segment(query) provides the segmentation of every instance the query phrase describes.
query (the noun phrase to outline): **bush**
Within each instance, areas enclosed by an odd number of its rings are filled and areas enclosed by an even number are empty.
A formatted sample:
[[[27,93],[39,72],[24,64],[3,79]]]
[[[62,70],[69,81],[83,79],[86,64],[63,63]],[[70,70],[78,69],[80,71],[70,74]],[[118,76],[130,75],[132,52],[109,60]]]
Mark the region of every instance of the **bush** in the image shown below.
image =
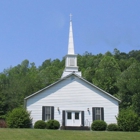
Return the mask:
[[[46,124],[43,120],[39,120],[35,122],[34,127],[34,128],[39,129],[45,129],[46,128]]]
[[[118,131],[118,125],[116,124],[112,124],[114,123],[110,124],[107,126],[107,130],[110,131]]]
[[[46,122],[46,128],[49,129],[59,129],[60,125],[60,123],[56,120],[50,120]]]
[[[13,112],[9,112],[6,117],[6,122],[8,126],[8,127],[13,128],[30,128],[32,119],[30,117],[30,113],[28,112],[23,108],[16,108],[11,111]]]
[[[0,128],[6,128],[7,126],[6,121],[4,119],[0,119]]]
[[[119,129],[125,131],[138,131],[140,126],[140,118],[139,117],[133,110],[129,109],[125,109],[121,110],[118,116],[117,118],[116,116],[117,120]]]
[[[93,123],[91,125],[91,129],[97,131],[102,131],[106,130],[107,125],[105,121],[101,120],[97,120],[93,121]]]

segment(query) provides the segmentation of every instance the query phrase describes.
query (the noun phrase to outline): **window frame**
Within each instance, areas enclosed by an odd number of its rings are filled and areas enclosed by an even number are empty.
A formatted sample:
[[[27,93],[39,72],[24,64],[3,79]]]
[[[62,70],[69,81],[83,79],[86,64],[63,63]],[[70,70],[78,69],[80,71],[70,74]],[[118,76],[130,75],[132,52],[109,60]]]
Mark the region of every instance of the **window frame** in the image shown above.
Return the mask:
[[[54,120],[54,106],[42,106],[42,120],[46,121],[50,120]],[[47,112],[47,108],[49,108],[49,113]],[[48,120],[47,115],[49,115],[49,119]]]
[[[92,118],[93,122],[95,120],[104,120],[104,108],[102,107],[92,107]],[[98,108],[99,109],[100,109],[98,113],[96,113]],[[100,119],[97,119],[97,116],[98,114]]]
[[[45,121],[51,120],[51,106],[45,106]],[[48,112],[47,108],[48,110],[49,108],[49,114]],[[48,114],[49,117],[47,117]]]
[[[95,108],[95,120],[101,120],[101,109],[102,108],[99,107]]]

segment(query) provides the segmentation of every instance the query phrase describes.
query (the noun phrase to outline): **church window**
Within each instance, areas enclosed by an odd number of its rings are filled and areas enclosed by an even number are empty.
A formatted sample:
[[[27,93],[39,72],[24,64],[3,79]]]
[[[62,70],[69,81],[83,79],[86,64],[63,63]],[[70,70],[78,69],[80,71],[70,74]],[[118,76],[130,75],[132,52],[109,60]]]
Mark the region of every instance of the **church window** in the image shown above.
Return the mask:
[[[50,120],[51,118],[51,107],[45,107],[45,120]]]
[[[47,121],[49,120],[54,119],[54,107],[50,106],[43,106],[42,109],[42,120]]]
[[[95,119],[97,120],[101,120],[101,108],[95,108]]]
[[[104,120],[104,108],[102,107],[93,107],[92,110],[93,121],[96,120]]]

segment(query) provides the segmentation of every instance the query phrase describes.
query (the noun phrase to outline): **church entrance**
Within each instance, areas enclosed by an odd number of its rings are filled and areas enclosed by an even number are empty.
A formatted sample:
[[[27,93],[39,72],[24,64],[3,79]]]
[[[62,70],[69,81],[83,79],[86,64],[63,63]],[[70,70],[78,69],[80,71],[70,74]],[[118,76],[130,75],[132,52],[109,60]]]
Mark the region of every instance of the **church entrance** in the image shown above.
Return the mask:
[[[80,126],[81,124],[81,112],[77,111],[69,111],[67,112],[66,113],[66,126]]]

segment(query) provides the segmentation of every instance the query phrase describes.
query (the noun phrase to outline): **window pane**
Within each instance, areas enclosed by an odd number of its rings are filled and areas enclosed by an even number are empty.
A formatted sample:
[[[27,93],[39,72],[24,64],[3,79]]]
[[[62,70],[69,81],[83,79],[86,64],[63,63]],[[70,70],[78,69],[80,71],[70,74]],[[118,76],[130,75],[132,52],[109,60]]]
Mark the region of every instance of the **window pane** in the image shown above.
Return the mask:
[[[46,107],[46,114],[50,114],[50,107]]]
[[[46,121],[51,119],[51,107],[50,106],[46,106],[45,111],[45,119]]]
[[[50,114],[46,114],[46,120],[50,120]]]
[[[94,119],[99,120],[101,119],[101,108],[96,108],[95,115],[96,118]]]
[[[100,120],[100,115],[96,115],[96,120]]]
[[[78,120],[79,120],[79,112],[76,112],[75,115],[75,119]]]
[[[68,112],[67,115],[67,119],[71,119],[71,112]]]
[[[96,108],[96,115],[100,115],[100,108]]]

